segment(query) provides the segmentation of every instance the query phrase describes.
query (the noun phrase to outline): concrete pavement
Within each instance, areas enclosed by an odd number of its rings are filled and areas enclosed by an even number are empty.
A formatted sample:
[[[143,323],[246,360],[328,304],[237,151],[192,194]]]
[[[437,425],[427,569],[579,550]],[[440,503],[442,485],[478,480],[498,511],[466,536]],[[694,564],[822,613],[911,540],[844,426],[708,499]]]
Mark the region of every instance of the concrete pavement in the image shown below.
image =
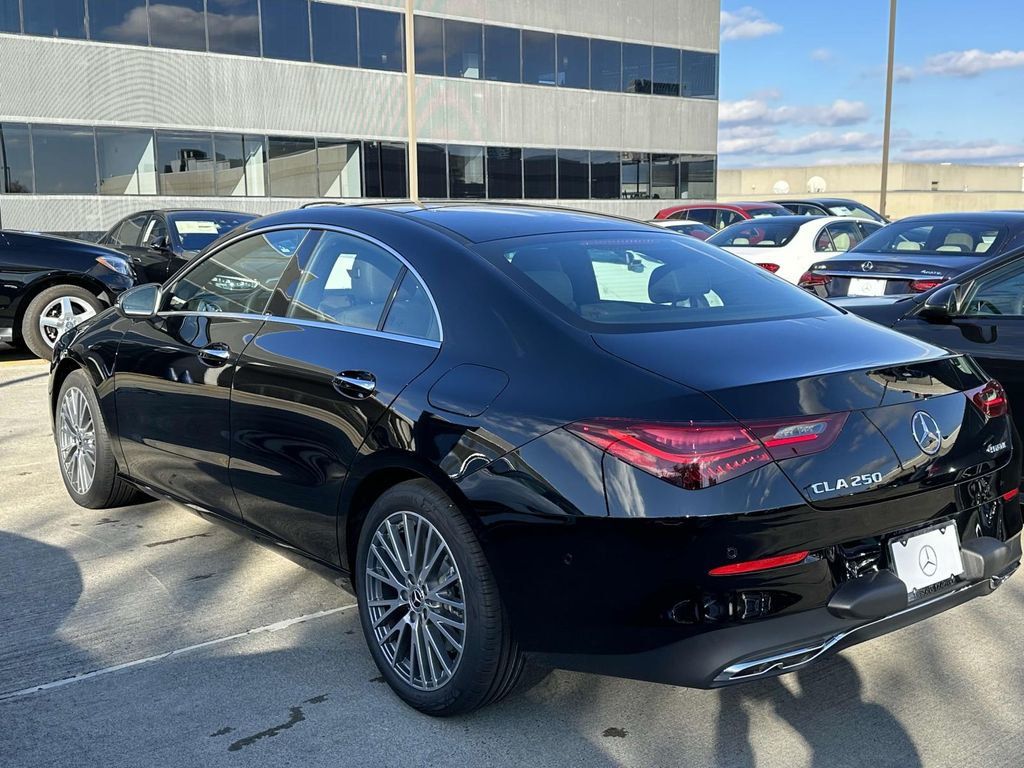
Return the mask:
[[[233,534],[163,502],[106,511],[80,510],[61,486],[46,413],[46,365],[15,360],[0,347],[0,745],[0,767],[39,766],[560,766],[1020,766],[1024,746],[1020,717],[1024,700],[1024,577],[1018,576],[992,596],[852,650],[796,676],[711,693],[565,672],[531,670],[529,683],[501,704],[469,717],[437,722],[413,712],[387,691],[365,649],[352,597],[319,577]]]

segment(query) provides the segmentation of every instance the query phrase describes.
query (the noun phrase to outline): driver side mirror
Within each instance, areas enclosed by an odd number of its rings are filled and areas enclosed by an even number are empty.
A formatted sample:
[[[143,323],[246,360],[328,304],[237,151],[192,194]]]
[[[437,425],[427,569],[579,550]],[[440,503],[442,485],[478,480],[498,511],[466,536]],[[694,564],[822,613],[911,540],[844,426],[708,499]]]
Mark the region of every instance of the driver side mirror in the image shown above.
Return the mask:
[[[149,241],[148,245],[151,249],[163,252],[170,251],[170,242],[167,235],[159,235],[154,237]]]
[[[928,295],[916,314],[927,322],[939,324],[948,324],[954,318],[960,285],[956,283],[946,283]]]
[[[116,304],[118,313],[127,318],[142,319],[151,318],[159,311],[162,298],[162,287],[156,283],[149,283],[127,290],[118,297]]]

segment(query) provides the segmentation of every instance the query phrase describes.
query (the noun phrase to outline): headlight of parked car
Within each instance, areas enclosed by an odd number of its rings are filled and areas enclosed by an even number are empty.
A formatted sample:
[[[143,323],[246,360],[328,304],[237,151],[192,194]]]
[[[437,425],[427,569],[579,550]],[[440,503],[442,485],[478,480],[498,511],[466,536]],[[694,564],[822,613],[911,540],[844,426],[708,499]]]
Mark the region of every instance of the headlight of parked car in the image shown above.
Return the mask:
[[[96,262],[113,271],[128,277],[135,277],[134,272],[127,260],[111,255],[107,256],[100,256],[96,258]]]

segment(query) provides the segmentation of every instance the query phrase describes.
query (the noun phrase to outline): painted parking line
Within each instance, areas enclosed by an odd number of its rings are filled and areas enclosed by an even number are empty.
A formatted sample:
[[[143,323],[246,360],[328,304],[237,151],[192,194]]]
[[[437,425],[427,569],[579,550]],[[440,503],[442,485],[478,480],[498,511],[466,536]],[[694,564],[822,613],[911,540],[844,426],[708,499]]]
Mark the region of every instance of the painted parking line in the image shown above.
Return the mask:
[[[163,660],[262,633],[276,632],[303,623],[346,611],[357,606],[353,603],[342,606],[277,622],[248,630],[244,632],[206,641],[160,654],[84,673],[19,690],[0,694],[0,702],[14,699],[63,687],[97,677]]]
[[[37,358],[26,358],[22,359],[0,360],[0,368],[6,368],[22,366],[45,367],[49,366],[50,361]]]

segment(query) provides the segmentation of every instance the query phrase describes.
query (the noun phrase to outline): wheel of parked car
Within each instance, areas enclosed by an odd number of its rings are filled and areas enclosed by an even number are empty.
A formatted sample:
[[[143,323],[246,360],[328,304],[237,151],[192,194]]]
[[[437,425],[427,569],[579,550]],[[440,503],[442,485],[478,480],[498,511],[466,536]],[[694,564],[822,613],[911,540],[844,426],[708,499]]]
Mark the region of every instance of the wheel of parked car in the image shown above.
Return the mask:
[[[37,356],[44,359],[51,359],[54,345],[62,333],[99,312],[103,307],[102,302],[88,290],[74,285],[57,285],[42,291],[29,303],[22,320],[22,337],[30,350]]]
[[[503,697],[515,686],[524,665],[501,603],[496,583],[472,528],[445,493],[430,482],[419,480],[402,483],[384,493],[371,508],[359,538],[356,569],[360,616],[366,639],[378,668],[393,690],[412,707],[429,714],[444,716],[468,712]]]
[[[127,505],[141,497],[141,492],[117,475],[117,464],[111,448],[111,441],[101,415],[94,389],[87,375],[81,370],[72,372],[63,382],[58,398],[55,415],[54,436],[58,452],[61,475],[68,492],[79,505],[89,508],[100,509]]]

